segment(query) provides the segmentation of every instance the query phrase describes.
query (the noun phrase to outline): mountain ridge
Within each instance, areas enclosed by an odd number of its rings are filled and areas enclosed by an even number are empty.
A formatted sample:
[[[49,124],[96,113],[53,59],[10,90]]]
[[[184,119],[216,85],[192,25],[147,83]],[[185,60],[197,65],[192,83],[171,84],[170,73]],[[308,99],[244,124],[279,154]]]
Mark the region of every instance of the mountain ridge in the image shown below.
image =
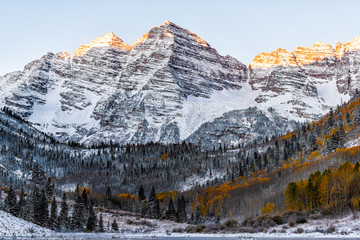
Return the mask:
[[[152,28],[131,46],[112,33],[96,38],[89,44],[81,45],[73,55],[65,52],[47,54],[43,57],[26,65],[23,71],[11,73],[0,78],[2,95],[0,102],[34,124],[37,128],[52,135],[61,141],[73,141],[90,144],[102,141],[118,141],[122,143],[177,142],[185,140],[204,124],[214,130],[220,126],[211,125],[216,118],[225,118],[223,122],[227,122],[225,113],[257,106],[258,114],[269,115],[272,110],[280,117],[288,120],[305,121],[315,120],[340,103],[349,99],[359,84],[356,78],[359,74],[356,69],[358,52],[345,50],[355,48],[358,42],[356,39],[342,45],[338,44],[338,53],[344,52],[341,58],[337,58],[333,48],[329,54],[330,45],[318,43],[309,48],[298,48],[297,54],[303,53],[300,65],[296,64],[293,53],[280,49],[273,53],[260,55],[259,60],[263,56],[270,56],[266,64],[277,63],[269,68],[248,67],[230,56],[222,56],[206,42],[194,33],[167,20],[161,26]],[[205,145],[223,144],[219,137],[205,142]],[[245,142],[238,136],[234,136],[230,141],[236,143]],[[191,141],[202,142],[201,134]],[[319,56],[308,54],[320,51]],[[245,141],[251,141],[257,139],[253,137]]]

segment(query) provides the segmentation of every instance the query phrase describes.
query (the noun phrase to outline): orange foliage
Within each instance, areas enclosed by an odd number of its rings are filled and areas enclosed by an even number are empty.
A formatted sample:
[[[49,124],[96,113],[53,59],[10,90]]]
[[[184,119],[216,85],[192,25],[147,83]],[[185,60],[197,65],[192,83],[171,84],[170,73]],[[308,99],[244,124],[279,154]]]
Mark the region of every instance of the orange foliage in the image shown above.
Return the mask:
[[[164,202],[166,200],[170,199],[175,200],[178,194],[179,193],[175,190],[174,190],[170,192],[164,192],[158,193],[157,192],[156,197],[159,201],[160,202]]]
[[[279,140],[286,140],[291,139],[291,138],[293,134],[294,133],[290,132],[285,135],[279,138]]]
[[[169,153],[165,153],[167,154],[163,154],[161,157],[161,158],[164,162],[168,156]]]
[[[118,196],[119,199],[125,199],[135,201],[137,201],[137,197],[133,195],[124,193],[120,194]]]
[[[267,171],[263,171],[259,170],[259,171],[253,173],[249,178],[241,177],[238,178],[233,181],[229,181],[225,183],[220,186],[215,186],[206,188],[203,194],[199,194],[196,198],[192,204],[192,213],[199,207],[200,209],[200,213],[204,216],[212,210],[217,216],[221,216],[224,212],[222,208],[223,202],[224,199],[228,199],[231,197],[231,193],[234,191],[254,185],[265,183],[270,181],[270,179],[267,175]]]
[[[271,214],[275,212],[275,204],[273,203],[268,202],[266,206],[262,208],[261,214],[263,215],[267,214]]]

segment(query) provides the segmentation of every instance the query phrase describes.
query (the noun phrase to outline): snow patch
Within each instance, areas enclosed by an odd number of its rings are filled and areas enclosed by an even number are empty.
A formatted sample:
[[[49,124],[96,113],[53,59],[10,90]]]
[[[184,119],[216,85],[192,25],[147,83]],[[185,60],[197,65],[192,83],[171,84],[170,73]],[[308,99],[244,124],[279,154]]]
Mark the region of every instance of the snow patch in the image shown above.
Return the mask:
[[[298,95],[295,91],[286,92],[282,94],[271,96],[259,90],[253,90],[248,83],[241,83],[241,90],[229,90],[213,91],[209,98],[189,96],[184,103],[182,108],[179,112],[179,116],[175,120],[178,124],[180,131],[180,139],[184,140],[197,130],[204,123],[213,121],[216,118],[220,117],[225,113],[230,111],[246,109],[250,107],[256,107],[262,110],[266,113],[270,108],[274,109],[280,116],[292,120],[302,122],[309,120],[309,116],[314,119],[327,113],[330,109],[325,105],[335,106],[339,104],[343,101],[349,100],[349,96],[340,94],[337,91],[335,80],[328,83],[317,85],[319,94],[319,98],[315,98],[311,96]],[[265,97],[265,102],[259,102],[255,100],[259,97]],[[298,103],[302,103],[301,110],[304,114],[302,115],[298,113],[299,107]]]
[[[54,232],[48,229],[39,226],[16,217],[10,214],[0,210],[0,235],[2,236],[31,236],[33,235],[38,236],[52,235]],[[15,238],[12,239],[16,239],[16,237]]]
[[[326,104],[334,107],[344,102],[346,102],[350,100],[350,96],[348,95],[344,95],[339,93],[337,88],[336,81],[332,80],[322,84],[314,84],[317,88],[318,96],[323,99]]]

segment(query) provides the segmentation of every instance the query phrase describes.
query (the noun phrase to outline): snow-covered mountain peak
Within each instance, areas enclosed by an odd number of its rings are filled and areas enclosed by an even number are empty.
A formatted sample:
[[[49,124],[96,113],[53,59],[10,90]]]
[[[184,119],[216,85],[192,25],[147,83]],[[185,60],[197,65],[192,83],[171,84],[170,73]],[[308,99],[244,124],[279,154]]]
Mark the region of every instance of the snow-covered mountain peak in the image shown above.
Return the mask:
[[[250,69],[261,68],[269,68],[281,66],[301,67],[319,61],[329,58],[333,58],[336,54],[334,49],[330,44],[319,42],[315,42],[312,46],[302,47],[298,47],[291,52],[290,52],[285,49],[279,48],[275,51],[269,53],[265,52],[258,54],[250,64]]]
[[[86,54],[91,48],[96,47],[106,47],[110,46],[115,47],[126,50],[131,50],[132,48],[131,46],[124,42],[123,42],[121,38],[120,38],[112,32],[109,33],[104,35],[100,37],[94,39],[90,44],[86,44],[82,45],[78,48],[75,51],[74,56],[82,56]]]
[[[345,100],[360,87],[359,76],[360,51],[352,50],[360,45],[360,38],[356,38],[345,44],[337,44],[336,49],[325,43],[318,42],[308,47],[299,47],[291,52],[281,48],[269,53],[261,53],[255,57],[249,68],[234,58],[221,55],[198,35],[169,21],[165,21],[162,25],[155,27],[134,42],[133,48],[113,33],[109,33],[79,47],[73,56],[65,52],[55,54],[49,53],[40,59],[27,64],[22,72],[16,72],[0,77],[0,102],[33,124],[39,129],[54,136],[61,141],[71,140],[89,144],[112,140],[119,143],[176,142],[187,140],[208,144],[215,139],[222,139],[221,135],[228,134],[226,122],[240,121],[245,112],[226,113],[257,106],[258,115],[266,114],[271,109],[286,122],[288,119],[302,121],[316,119],[333,107]],[[205,140],[203,133],[198,131],[205,123],[208,132],[216,131],[209,140]],[[239,122],[233,125],[234,130],[245,125]]]
[[[165,21],[163,25],[159,26],[165,26],[165,27],[169,32],[173,33],[173,34],[177,32],[181,32],[182,34],[186,34],[190,36],[196,42],[204,46],[209,47],[211,46],[206,42],[206,41],[201,38],[196,34],[192,32],[189,30],[183,28],[176,24],[169,21]],[[179,37],[183,37],[184,36],[178,35]]]
[[[254,60],[249,65],[251,69],[260,68],[269,68],[279,66],[296,66],[296,63],[295,58],[293,53],[286,50],[286,49],[279,48],[275,51],[273,51],[269,53],[265,52],[263,52],[255,56]]]
[[[356,51],[360,49],[360,36],[359,36],[357,37],[356,37],[346,43],[346,52]]]
[[[136,39],[133,45],[133,47],[134,49],[136,45],[143,43],[148,39],[149,32],[148,32],[144,34],[143,35],[141,38]]]

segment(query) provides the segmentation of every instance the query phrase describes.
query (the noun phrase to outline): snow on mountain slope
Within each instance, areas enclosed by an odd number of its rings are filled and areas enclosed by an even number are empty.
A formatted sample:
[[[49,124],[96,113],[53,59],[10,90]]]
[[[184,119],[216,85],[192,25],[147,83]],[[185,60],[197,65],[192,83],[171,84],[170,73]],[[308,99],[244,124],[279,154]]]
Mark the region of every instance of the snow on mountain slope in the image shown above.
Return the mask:
[[[26,65],[23,71],[11,73],[0,78],[0,103],[9,107],[15,112],[31,122],[40,130],[51,134],[61,141],[71,140],[89,144],[112,140],[121,143],[145,143],[150,141],[177,142],[187,139],[202,126],[224,116],[228,112],[255,107],[269,117],[268,109],[272,109],[280,118],[298,121],[309,121],[317,119],[333,107],[349,99],[358,86],[359,46],[360,39],[356,38],[345,45],[338,44],[335,50],[329,44],[317,43],[310,47],[300,47],[291,52],[282,49],[257,55],[249,68],[230,56],[222,56],[206,42],[195,34],[173,23],[167,21],[158,27],[153,28],[134,43],[132,47],[112,33],[107,34],[79,47],[73,56],[67,53],[49,54]]]
[[[0,235],[3,236],[14,236],[14,238],[17,236],[48,236],[53,234],[54,232],[48,229],[39,226],[16,217],[10,214],[0,210]]]

